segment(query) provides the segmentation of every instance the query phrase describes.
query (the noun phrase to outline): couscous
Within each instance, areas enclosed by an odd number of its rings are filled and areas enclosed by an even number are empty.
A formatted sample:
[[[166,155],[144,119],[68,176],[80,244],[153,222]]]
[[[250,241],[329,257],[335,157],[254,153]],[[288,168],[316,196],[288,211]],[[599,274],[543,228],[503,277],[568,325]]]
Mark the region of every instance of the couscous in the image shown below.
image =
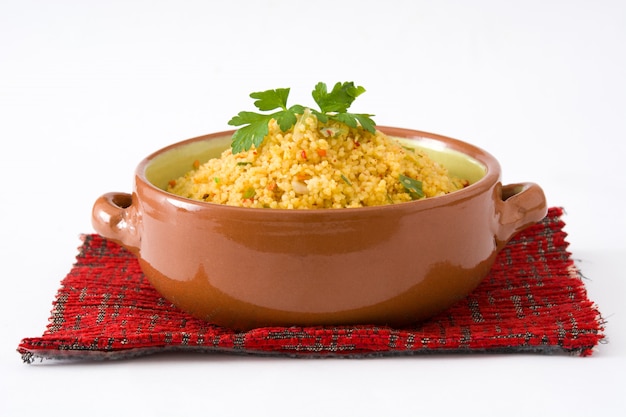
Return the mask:
[[[255,208],[304,209],[349,208],[394,204],[446,194],[468,186],[466,180],[449,176],[445,167],[434,162],[419,150],[403,146],[400,142],[377,130],[373,133],[332,120],[322,122],[311,112],[305,111],[291,128],[283,132],[274,119],[268,123],[268,133],[261,144],[237,153],[227,150],[218,158],[211,159],[203,163],[196,162],[187,174],[170,182],[168,191],[191,199],[227,205]]]

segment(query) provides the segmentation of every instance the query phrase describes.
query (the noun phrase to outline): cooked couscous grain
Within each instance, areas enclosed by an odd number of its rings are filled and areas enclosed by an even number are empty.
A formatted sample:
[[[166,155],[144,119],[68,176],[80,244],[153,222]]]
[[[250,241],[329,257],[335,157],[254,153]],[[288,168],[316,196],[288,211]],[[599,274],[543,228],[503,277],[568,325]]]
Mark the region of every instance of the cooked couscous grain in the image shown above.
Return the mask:
[[[315,116],[305,113],[290,130],[284,133],[273,119],[269,124],[269,132],[264,141],[259,147],[235,154],[229,149],[223,152],[220,158],[211,159],[203,164],[194,163],[194,168],[182,177],[171,181],[167,191],[192,199],[235,206],[258,208],[306,209],[327,208],[347,208],[382,205],[405,202],[421,197],[400,182],[401,175],[421,183],[421,191],[425,198],[441,195],[460,189],[467,185],[467,181],[449,176],[446,168],[434,162],[419,150],[403,147],[399,142],[379,131],[373,134],[358,128],[351,128],[341,123],[330,121],[324,124],[318,121]]]

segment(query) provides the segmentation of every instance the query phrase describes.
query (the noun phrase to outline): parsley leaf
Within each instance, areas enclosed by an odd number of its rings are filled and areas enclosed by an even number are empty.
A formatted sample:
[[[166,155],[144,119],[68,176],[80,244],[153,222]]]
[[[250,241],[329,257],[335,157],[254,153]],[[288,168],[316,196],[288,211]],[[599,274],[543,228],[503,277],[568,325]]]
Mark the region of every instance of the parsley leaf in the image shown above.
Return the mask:
[[[293,127],[297,120],[297,115],[303,115],[305,107],[301,105],[286,106],[290,91],[289,87],[277,89],[251,93],[250,97],[255,99],[254,104],[260,111],[266,112],[278,110],[272,113],[266,114],[244,111],[240,112],[227,123],[233,126],[242,126],[233,134],[231,146],[233,154],[248,150],[253,146],[259,147],[269,132],[268,124],[272,119],[276,120],[283,133]],[[325,83],[319,82],[315,87],[312,93],[313,98],[319,107],[319,111],[311,109],[311,112],[324,124],[330,119],[347,125],[354,128],[360,127],[375,134],[375,123],[371,118],[371,114],[360,114],[348,113],[347,110],[356,98],[366,90],[360,86],[355,86],[353,82],[336,83],[330,93]]]
[[[343,123],[353,128],[360,126],[371,133],[375,133],[375,123],[371,118],[371,114],[356,114],[347,112],[347,110],[356,98],[367,90],[361,86],[355,86],[353,82],[336,83],[330,93],[325,83],[319,82],[315,87],[312,94],[313,98],[320,108],[320,112],[313,111],[320,121],[325,122],[330,119]]]
[[[259,110],[264,111],[268,111],[273,110],[278,108],[287,109],[287,100],[290,92],[290,88],[279,88],[274,90],[269,90],[261,92],[255,92],[250,94],[250,98],[258,99],[253,103]]]
[[[375,133],[375,122],[371,118],[372,115],[366,114],[355,114],[345,112],[347,113],[340,113],[336,115],[330,116],[331,119],[341,122],[353,128],[357,128],[359,125],[366,130],[371,133]]]
[[[353,82],[336,83],[331,92],[328,92],[326,84],[319,81],[312,93],[313,98],[318,105],[321,112],[326,114],[334,112],[339,113],[347,112],[347,110],[355,99],[366,90],[362,86],[356,87]]]
[[[271,115],[265,115],[249,112],[240,112],[239,114],[231,119],[228,124],[236,126],[247,125],[238,129],[233,135],[231,146],[233,153],[238,153],[250,149],[252,145],[259,146],[263,141],[268,132],[268,124],[271,119]]]
[[[268,125],[271,119],[275,119],[279,125],[282,131],[286,131],[296,123],[296,114],[303,114],[304,108],[298,105],[287,108],[287,101],[290,90],[289,88],[281,88],[277,89],[251,93],[250,97],[256,99],[254,103],[257,108],[262,111],[269,111],[277,109],[283,109],[270,114],[263,114],[245,111],[240,112],[227,123],[230,125],[237,126],[248,125],[238,129],[233,136],[231,146],[233,154],[249,150],[252,145],[259,147],[268,133]]]

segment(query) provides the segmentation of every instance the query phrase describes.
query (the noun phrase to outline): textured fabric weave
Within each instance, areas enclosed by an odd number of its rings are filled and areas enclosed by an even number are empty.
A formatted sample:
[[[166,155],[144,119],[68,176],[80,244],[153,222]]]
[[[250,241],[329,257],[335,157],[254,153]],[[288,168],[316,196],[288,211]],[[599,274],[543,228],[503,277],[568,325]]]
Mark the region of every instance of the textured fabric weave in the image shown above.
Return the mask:
[[[74,266],[64,279],[55,299],[49,325],[41,337],[23,339],[17,348],[24,361],[31,362],[36,358],[112,359],[167,351],[220,352],[306,357],[338,356],[353,357],[452,352],[505,352],[566,353],[588,356],[603,338],[603,322],[597,307],[589,300],[580,274],[568,253],[561,208],[551,208],[544,220],[519,234],[501,251],[490,273],[477,289],[465,299],[428,321],[408,328],[393,328],[369,325],[320,327],[269,327],[238,332],[192,318],[163,299],[151,286],[142,273],[135,258],[124,249],[93,234],[84,235]]]

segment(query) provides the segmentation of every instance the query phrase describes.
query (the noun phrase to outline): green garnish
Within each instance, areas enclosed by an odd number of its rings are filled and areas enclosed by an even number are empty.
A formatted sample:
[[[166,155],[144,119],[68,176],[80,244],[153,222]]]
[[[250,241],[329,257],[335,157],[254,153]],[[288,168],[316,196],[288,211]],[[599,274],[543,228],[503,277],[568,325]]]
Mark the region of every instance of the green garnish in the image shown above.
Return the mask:
[[[243,199],[249,199],[253,198],[256,194],[256,192],[254,188],[250,187],[248,188],[247,188],[243,194]]]
[[[320,108],[320,112],[312,109],[311,111],[323,124],[329,119],[343,123],[353,128],[360,126],[364,129],[371,133],[375,133],[375,123],[371,118],[371,114],[358,114],[346,112],[356,98],[367,90],[361,86],[355,86],[353,82],[336,83],[331,92],[327,92],[327,87],[325,83],[319,81],[312,93],[313,98]]]
[[[266,114],[244,111],[240,112],[227,123],[233,126],[242,126],[233,134],[231,146],[233,154],[249,150],[252,146],[259,147],[268,133],[268,125],[271,119],[275,119],[283,133],[293,127],[297,120],[297,115],[304,114],[305,106],[299,105],[287,106],[287,100],[290,92],[290,88],[279,88],[277,89],[251,93],[250,97],[255,99],[254,104],[260,111],[267,112],[279,109],[272,113]],[[325,83],[319,82],[311,93],[320,110],[311,109],[311,113],[315,115],[323,124],[332,119],[353,128],[361,127],[371,133],[375,133],[375,123],[371,118],[371,114],[350,113],[346,111],[356,98],[366,90],[360,86],[355,86],[353,82],[336,83],[329,93]]]
[[[251,162],[245,161],[247,162],[237,162],[237,166],[243,166],[250,165],[253,163]]]
[[[257,108],[262,111],[269,111],[281,108],[282,110],[269,114],[263,114],[252,112],[242,111],[232,118],[227,124],[237,126],[247,125],[238,129],[233,136],[231,146],[233,154],[249,150],[253,145],[258,148],[268,133],[268,124],[271,119],[275,119],[283,132],[292,127],[296,121],[296,114],[303,114],[304,108],[298,105],[287,107],[287,100],[290,88],[281,88],[274,90],[270,90],[250,94],[250,97],[256,99],[254,103]]]
[[[340,175],[341,178],[347,185],[352,186],[352,184],[347,177],[343,174]]]
[[[422,198],[425,196],[422,189],[422,182],[407,176],[400,174],[399,178],[401,183],[409,193],[412,199],[414,200]]]

